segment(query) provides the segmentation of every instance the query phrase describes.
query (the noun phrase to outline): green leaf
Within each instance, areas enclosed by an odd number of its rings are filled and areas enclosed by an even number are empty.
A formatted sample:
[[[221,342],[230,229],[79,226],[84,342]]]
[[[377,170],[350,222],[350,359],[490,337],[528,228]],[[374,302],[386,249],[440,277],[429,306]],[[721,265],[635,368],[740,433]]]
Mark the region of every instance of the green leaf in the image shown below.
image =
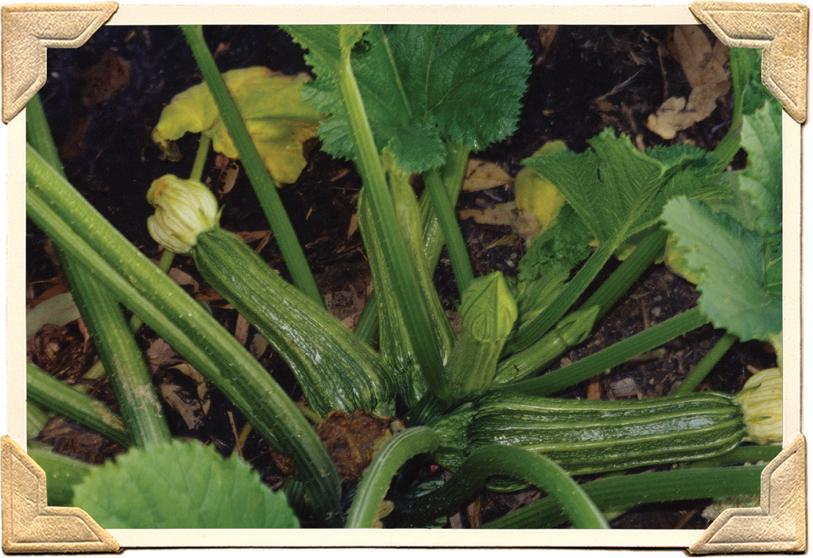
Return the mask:
[[[592,235],[579,217],[570,206],[566,205],[561,208],[554,226],[534,240],[526,253],[520,261],[517,288],[517,301],[520,311],[520,320],[524,322],[541,312],[561,290],[574,268],[583,262],[591,253],[590,243],[593,239]]]
[[[508,136],[515,128],[530,67],[528,49],[512,28],[506,27],[466,26],[394,25],[390,26],[373,26],[352,53],[352,66],[379,151],[386,147],[394,154],[399,165],[409,172],[419,172],[442,165],[445,158],[444,140],[454,140],[471,149],[481,149]],[[307,60],[318,78],[306,87],[305,98],[321,112],[328,115],[319,128],[319,135],[327,152],[337,157],[350,159],[354,157],[353,142],[348,120],[337,89],[335,72],[338,50],[329,48],[331,30],[315,29],[310,26],[287,26],[287,30],[296,41],[308,49]]]
[[[758,339],[767,341],[771,335],[782,330],[781,298],[782,294],[780,272],[781,266],[780,235],[766,238],[756,232],[748,230],[729,216],[721,213],[715,213],[703,203],[681,197],[668,202],[663,213],[666,228],[675,235],[676,245],[681,252],[680,272],[694,275],[699,278],[698,288],[701,293],[699,307],[715,326],[724,328],[743,340]]]
[[[626,135],[617,136],[612,129],[607,129],[589,141],[591,148],[581,153],[566,152],[527,159],[523,163],[551,181],[556,185],[599,243],[617,246],[636,231],[636,224],[648,218],[647,214],[660,189],[665,185],[667,165],[637,150]]]
[[[775,232],[781,229],[782,205],[781,108],[778,102],[772,99],[760,108],[744,116],[740,141],[748,156],[748,162],[745,169],[729,173],[726,176],[735,192],[734,210],[729,212],[742,224],[753,230],[765,232]]]
[[[195,442],[175,442],[130,451],[94,470],[74,490],[73,504],[85,510],[105,528],[293,528],[299,525],[283,494],[272,492],[246,462],[236,456],[225,460],[211,447]]]
[[[310,78],[304,74],[293,76],[282,75],[260,66],[225,71],[223,77],[229,91],[234,98],[263,162],[276,182],[287,185],[296,181],[306,164],[302,151],[302,145],[315,135],[316,127],[321,115],[303,101],[301,93],[302,87]],[[206,84],[200,83],[176,95],[164,109],[153,133],[153,140],[166,149],[169,142],[176,140],[189,132],[202,133],[212,138],[214,150],[232,159],[239,158],[238,152],[219,114],[213,98]]]

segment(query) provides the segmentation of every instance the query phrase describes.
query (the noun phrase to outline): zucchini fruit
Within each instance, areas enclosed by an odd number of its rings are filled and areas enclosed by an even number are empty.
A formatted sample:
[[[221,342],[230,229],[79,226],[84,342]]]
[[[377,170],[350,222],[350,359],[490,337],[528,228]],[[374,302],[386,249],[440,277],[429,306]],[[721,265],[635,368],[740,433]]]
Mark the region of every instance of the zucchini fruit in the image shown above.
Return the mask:
[[[431,424],[443,440],[434,457],[446,468],[456,470],[470,451],[477,447],[495,444],[517,446],[545,455],[574,475],[591,474],[691,461],[719,456],[732,450],[746,439],[760,444],[781,442],[781,376],[777,368],[755,374],[738,395],[708,392],[640,400],[601,401],[551,398],[518,394],[494,393],[461,407]]]
[[[219,213],[213,193],[200,182],[165,175],[152,183],[147,200],[156,207],[156,213],[148,220],[148,227],[154,239],[176,253],[190,252],[203,278],[261,332],[289,366],[297,379],[310,406],[321,416],[334,409],[346,411],[360,409],[372,412],[386,408],[393,396],[393,389],[383,359],[318,304],[284,279],[237,236],[220,228],[218,224]]]

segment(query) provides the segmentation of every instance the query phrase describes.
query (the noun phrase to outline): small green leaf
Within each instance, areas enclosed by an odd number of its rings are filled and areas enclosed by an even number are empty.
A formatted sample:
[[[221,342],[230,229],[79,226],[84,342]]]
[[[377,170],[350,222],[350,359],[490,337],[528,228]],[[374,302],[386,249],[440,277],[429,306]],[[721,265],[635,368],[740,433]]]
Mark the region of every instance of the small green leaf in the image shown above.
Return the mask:
[[[251,137],[268,171],[279,184],[289,184],[296,181],[306,164],[302,151],[302,145],[315,134],[320,115],[302,100],[301,88],[310,78],[304,74],[289,76],[276,73],[264,67],[257,66],[224,72],[223,77],[229,91],[234,98]],[[212,138],[213,149],[232,159],[238,159],[238,151],[219,115],[214,100],[205,83],[200,83],[175,96],[165,108],[153,132],[153,140],[164,148],[187,133],[202,133]]]
[[[748,162],[745,169],[725,174],[735,192],[735,199],[728,211],[747,228],[765,232],[774,232],[781,229],[782,205],[781,110],[778,102],[772,99],[756,110],[744,116],[741,134],[741,143],[748,156]]]
[[[677,198],[666,204],[663,214],[666,228],[675,235],[675,242],[683,257],[677,264],[681,273],[692,274],[699,279],[698,287],[701,293],[699,305],[704,314],[710,318],[716,327],[723,327],[743,340],[758,339],[767,341],[782,328],[781,299],[782,295],[781,280],[777,275],[781,263],[778,238],[768,238],[747,229],[726,214],[715,213],[700,201]]]
[[[85,510],[105,528],[294,528],[300,525],[283,494],[272,492],[246,462],[236,456],[225,460],[212,448],[196,442],[174,442],[131,451],[93,470],[74,490],[73,504]]]

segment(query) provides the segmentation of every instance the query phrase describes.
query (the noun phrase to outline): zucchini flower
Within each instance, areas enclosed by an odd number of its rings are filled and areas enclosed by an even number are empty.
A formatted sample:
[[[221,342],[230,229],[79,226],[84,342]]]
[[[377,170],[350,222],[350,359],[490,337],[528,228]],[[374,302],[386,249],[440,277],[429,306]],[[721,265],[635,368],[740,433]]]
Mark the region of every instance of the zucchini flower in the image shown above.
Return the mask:
[[[743,388],[737,396],[737,400],[741,406],[748,434],[748,438],[758,444],[780,443],[782,439],[782,375],[779,368],[771,368],[756,373],[746,382]]]
[[[196,243],[198,235],[218,225],[220,216],[217,200],[208,187],[198,181],[178,178],[170,173],[153,181],[147,193],[147,201],[156,208],[154,214],[148,218],[147,225],[149,232],[153,239],[167,249],[178,254],[189,252]]]

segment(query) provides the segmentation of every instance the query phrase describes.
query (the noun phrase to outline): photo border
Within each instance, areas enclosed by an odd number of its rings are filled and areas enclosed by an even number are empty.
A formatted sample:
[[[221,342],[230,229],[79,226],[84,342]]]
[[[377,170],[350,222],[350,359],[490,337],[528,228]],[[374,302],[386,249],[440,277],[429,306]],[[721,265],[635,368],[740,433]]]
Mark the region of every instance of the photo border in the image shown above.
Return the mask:
[[[567,529],[485,531],[485,530],[387,529],[388,530],[308,529],[173,530],[173,529],[101,529],[110,538],[103,550],[116,551],[120,547],[545,547],[555,540],[555,546],[573,548],[688,548],[692,552],[800,551],[806,548],[806,497],[798,498],[800,487],[804,496],[806,453],[801,433],[801,124],[806,115],[807,7],[792,4],[693,3],[691,6],[207,6],[196,11],[192,5],[152,6],[119,5],[105,25],[154,25],[158,12],[161,26],[179,23],[264,25],[294,23],[510,23],[533,21],[540,24],[578,24],[579,25],[698,25],[693,12],[703,19],[703,10],[724,9],[728,16],[738,10],[746,16],[728,23],[729,28],[711,28],[722,42],[752,41],[752,45],[771,51],[783,29],[774,29],[774,35],[765,34],[766,13],[793,12],[801,19],[794,44],[804,44],[803,57],[798,50],[792,67],[779,63],[768,65],[767,76],[794,73],[789,82],[798,85],[800,68],[804,75],[790,110],[783,113],[783,451],[763,472],[761,507],[728,510],[706,530],[566,530]],[[78,41],[73,10],[102,9],[116,4],[22,4],[3,8],[3,115],[8,116],[7,437],[3,438],[3,547],[6,552],[93,551],[76,547],[69,548],[64,523],[53,533],[62,537],[61,541],[40,541],[15,531],[21,508],[12,509],[15,494],[30,499],[32,494],[38,494],[40,516],[52,510],[75,510],[82,513],[52,516],[75,518],[84,513],[76,508],[49,508],[42,500],[44,477],[38,477],[34,468],[31,477],[10,474],[14,465],[34,462],[25,454],[25,329],[18,325],[25,313],[25,113],[6,112],[7,84],[15,78],[14,66],[31,63],[30,42],[28,51],[13,51],[7,26],[15,12],[47,14],[53,31],[54,9],[69,24],[73,23],[70,34],[81,46],[104,21]],[[785,536],[781,541],[775,530],[768,532],[753,528],[759,521],[776,523],[777,510],[764,500],[781,493],[795,508],[778,528]],[[746,516],[749,529],[728,533],[721,539],[725,522]],[[65,39],[39,40],[44,55],[44,48],[70,44]],[[30,19],[24,34],[37,35],[36,23]],[[92,533],[95,522],[81,524]]]

